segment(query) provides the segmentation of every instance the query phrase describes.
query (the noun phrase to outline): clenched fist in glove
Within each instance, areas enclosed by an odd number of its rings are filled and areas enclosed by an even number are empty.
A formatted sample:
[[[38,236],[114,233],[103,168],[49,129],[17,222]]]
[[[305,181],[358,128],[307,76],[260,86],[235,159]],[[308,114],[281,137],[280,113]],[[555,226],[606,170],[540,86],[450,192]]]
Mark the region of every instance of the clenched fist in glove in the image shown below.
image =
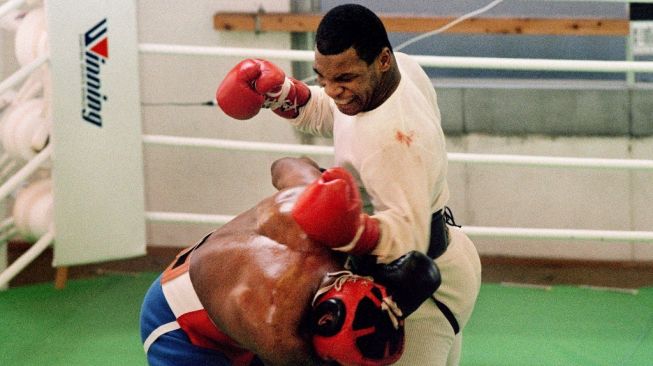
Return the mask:
[[[227,75],[218,88],[216,94],[216,99],[219,106],[226,114],[233,118],[243,120],[253,118],[261,108],[268,108],[277,114],[285,118],[296,118],[299,112],[299,108],[305,105],[311,96],[307,85],[292,78],[287,77],[281,69],[268,61],[257,59],[246,59],[237,64]]]
[[[301,194],[292,210],[292,216],[309,238],[326,246],[356,255],[366,254],[372,251],[378,243],[380,236],[379,222],[362,212],[362,203],[357,185],[349,172],[342,168],[338,167],[325,170],[318,179],[306,187],[305,191]]]
[[[401,310],[401,317],[406,318],[420,307],[439,287],[442,281],[441,275],[438,267],[434,261],[426,255],[417,251],[411,251],[390,263],[385,264],[376,262],[376,257],[371,255],[361,256],[349,256],[348,268],[357,275],[374,277],[374,281],[386,287],[388,292]]]

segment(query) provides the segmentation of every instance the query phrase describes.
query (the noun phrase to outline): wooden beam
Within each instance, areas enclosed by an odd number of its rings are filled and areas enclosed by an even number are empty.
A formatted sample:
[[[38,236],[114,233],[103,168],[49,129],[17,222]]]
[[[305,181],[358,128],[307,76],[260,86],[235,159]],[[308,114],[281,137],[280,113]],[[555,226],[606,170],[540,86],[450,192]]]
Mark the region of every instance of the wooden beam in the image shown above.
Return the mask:
[[[70,269],[66,266],[61,266],[63,267],[56,267],[56,270],[54,284],[55,289],[60,290],[64,289],[66,286],[67,281],[68,277],[68,269]]]
[[[629,34],[629,21],[625,19],[610,19],[590,18],[580,19],[562,18],[558,19],[548,18],[472,18],[460,23],[446,31],[446,33],[475,34],[552,35],[577,36],[625,36]],[[315,32],[323,14],[265,13],[224,12],[219,12],[214,15],[214,29],[221,31],[251,31],[274,32]],[[388,32],[424,33],[444,26],[456,18],[381,14],[380,16]]]

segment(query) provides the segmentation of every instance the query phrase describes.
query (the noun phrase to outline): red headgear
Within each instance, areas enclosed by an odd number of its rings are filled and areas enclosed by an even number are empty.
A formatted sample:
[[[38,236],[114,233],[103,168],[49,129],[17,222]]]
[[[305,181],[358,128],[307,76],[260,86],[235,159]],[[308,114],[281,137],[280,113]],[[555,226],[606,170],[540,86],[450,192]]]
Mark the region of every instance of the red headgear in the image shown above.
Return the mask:
[[[311,323],[313,334],[313,346],[318,356],[325,360],[334,360],[344,365],[379,366],[392,364],[401,357],[404,347],[404,327],[401,312],[387,292],[384,286],[373,282],[371,278],[358,276],[346,271],[326,274],[335,279],[331,284],[320,289],[313,300],[313,309]]]

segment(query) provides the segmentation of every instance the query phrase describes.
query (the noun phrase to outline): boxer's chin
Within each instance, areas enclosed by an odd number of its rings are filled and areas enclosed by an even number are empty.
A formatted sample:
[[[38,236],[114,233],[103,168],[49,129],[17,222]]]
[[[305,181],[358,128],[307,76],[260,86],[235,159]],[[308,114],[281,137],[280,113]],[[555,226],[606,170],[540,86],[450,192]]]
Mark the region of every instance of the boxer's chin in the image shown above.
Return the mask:
[[[345,103],[337,103],[336,101],[336,106],[341,113],[348,115],[353,116],[361,112],[362,110],[360,103],[358,103],[356,99],[355,99]],[[342,365],[345,366],[347,365]]]

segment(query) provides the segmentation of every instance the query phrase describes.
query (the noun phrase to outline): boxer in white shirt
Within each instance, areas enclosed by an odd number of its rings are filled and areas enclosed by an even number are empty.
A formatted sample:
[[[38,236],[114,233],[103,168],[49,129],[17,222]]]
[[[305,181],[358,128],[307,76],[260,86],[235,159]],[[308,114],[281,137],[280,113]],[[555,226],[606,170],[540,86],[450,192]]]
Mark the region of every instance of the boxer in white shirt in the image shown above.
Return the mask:
[[[310,86],[287,76],[280,68],[265,60],[246,59],[231,70],[219,87],[216,94],[218,105],[228,115],[238,119],[248,119],[257,114],[261,108],[268,108],[301,130],[320,136],[333,137],[336,165],[348,169],[361,189],[365,213],[343,225],[340,219],[314,229],[311,224],[326,219],[310,215],[311,210],[305,210],[296,219],[311,239],[335,250],[351,254],[356,258],[372,256],[377,263],[387,263],[412,250],[420,251],[433,259],[442,273],[442,286],[406,322],[407,349],[399,364],[455,365],[459,363],[462,341],[462,331],[472,313],[481,284],[481,265],[475,246],[450,218],[446,205],[449,195],[445,141],[436,94],[429,78],[417,63],[407,55],[393,52],[381,20],[370,10],[360,5],[349,4],[336,7],[325,14],[316,33],[316,47],[313,67],[320,86]]]

